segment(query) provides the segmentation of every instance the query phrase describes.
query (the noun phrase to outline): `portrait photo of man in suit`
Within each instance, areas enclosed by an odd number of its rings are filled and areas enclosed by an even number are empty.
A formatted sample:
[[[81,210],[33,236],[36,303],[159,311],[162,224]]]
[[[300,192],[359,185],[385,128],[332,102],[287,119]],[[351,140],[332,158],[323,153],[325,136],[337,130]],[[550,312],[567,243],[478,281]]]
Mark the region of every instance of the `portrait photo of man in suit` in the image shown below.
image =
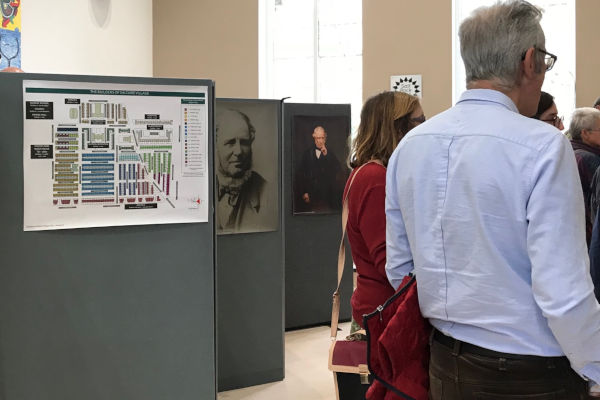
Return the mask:
[[[297,137],[293,142],[299,146],[294,152],[295,158],[294,213],[309,213],[314,214],[331,213],[341,210],[342,206],[341,198],[344,184],[349,170],[343,165],[349,151],[345,145],[348,135],[341,124],[330,124],[337,133],[335,140],[329,141],[328,131],[323,124],[315,122],[307,133],[302,134],[300,130],[294,131],[296,135],[303,135],[302,141]],[[306,125],[306,121],[296,121],[301,125]],[[300,142],[306,143],[301,146]],[[303,147],[303,151],[299,151]]]

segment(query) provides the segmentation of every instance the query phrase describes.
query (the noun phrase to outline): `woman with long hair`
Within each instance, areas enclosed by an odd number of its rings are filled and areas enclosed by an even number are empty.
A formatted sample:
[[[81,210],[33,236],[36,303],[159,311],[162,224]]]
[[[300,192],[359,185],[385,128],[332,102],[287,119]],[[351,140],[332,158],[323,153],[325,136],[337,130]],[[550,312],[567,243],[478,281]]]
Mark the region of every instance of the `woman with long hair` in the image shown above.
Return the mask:
[[[391,92],[387,91],[369,98],[363,106],[357,135],[353,141],[349,164],[353,170],[346,184],[344,198],[348,195],[348,213],[347,233],[357,274],[356,288],[351,299],[353,319],[362,327],[362,315],[372,312],[378,306],[383,304],[395,291],[388,281],[385,270],[386,258],[385,180],[387,163],[395,148],[407,132],[426,120],[418,98],[401,92]],[[348,191],[349,185],[352,180],[352,188]]]

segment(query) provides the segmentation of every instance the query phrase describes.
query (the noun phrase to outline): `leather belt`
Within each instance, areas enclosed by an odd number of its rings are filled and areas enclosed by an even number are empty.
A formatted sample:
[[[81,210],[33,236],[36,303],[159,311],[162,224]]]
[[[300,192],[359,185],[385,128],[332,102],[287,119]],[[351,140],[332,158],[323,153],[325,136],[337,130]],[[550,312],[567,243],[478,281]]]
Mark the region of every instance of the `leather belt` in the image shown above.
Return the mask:
[[[467,353],[495,358],[500,358],[518,360],[526,360],[548,362],[546,361],[563,362],[568,362],[568,360],[565,356],[553,357],[548,357],[533,355],[527,355],[507,353],[499,352],[481,347],[465,342],[453,338],[444,334],[438,330],[434,328],[433,336],[433,340],[455,351],[456,354]]]

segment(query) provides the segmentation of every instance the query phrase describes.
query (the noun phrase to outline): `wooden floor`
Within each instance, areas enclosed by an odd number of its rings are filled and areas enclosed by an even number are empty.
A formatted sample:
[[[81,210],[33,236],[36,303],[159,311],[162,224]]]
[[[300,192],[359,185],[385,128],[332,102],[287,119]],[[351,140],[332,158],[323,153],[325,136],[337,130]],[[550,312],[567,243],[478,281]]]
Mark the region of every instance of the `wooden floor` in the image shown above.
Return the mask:
[[[283,381],[218,393],[218,400],[236,400],[240,399],[261,400],[335,400],[334,384],[332,373],[327,369],[328,351],[330,344],[329,326],[324,326],[288,332],[285,335],[285,377]],[[338,334],[338,338],[342,338],[349,334],[350,323],[344,323],[339,325],[342,330]]]

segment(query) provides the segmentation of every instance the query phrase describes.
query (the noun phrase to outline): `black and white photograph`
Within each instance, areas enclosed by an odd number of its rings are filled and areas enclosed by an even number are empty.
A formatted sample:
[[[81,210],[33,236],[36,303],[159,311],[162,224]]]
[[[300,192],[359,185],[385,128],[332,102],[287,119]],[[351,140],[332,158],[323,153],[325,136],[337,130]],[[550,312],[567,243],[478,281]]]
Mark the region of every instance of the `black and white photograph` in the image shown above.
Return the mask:
[[[328,214],[338,212],[342,207],[342,197],[345,182],[349,174],[349,170],[346,164],[349,150],[348,141],[350,130],[350,121],[348,116],[304,116],[300,115],[293,118],[292,137],[293,187],[293,214]]]
[[[216,226],[218,234],[230,234],[273,231],[278,228],[278,182],[277,178],[278,152],[278,104],[271,102],[249,101],[231,101],[218,99],[216,103],[215,150],[216,198]]]

